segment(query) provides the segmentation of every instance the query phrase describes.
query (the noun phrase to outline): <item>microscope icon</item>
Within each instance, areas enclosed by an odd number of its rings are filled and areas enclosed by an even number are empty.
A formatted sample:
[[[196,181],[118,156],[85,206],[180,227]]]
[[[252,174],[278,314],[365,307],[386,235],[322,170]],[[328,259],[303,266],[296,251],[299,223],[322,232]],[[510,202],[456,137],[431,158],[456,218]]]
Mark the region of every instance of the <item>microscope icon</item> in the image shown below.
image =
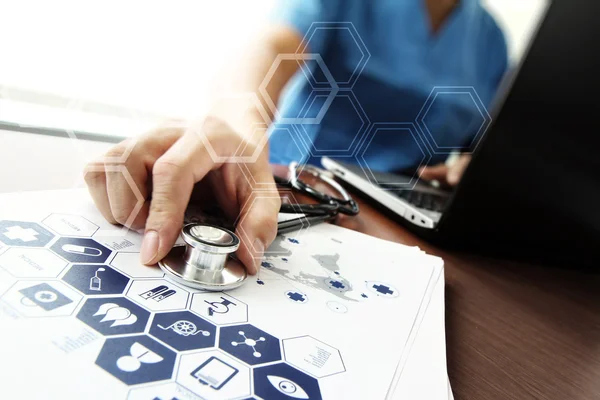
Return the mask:
[[[219,314],[228,314],[230,305],[237,306],[237,304],[223,297],[220,297],[222,301],[218,301],[210,302],[208,300],[204,300],[208,305],[208,315],[211,316],[216,313]]]

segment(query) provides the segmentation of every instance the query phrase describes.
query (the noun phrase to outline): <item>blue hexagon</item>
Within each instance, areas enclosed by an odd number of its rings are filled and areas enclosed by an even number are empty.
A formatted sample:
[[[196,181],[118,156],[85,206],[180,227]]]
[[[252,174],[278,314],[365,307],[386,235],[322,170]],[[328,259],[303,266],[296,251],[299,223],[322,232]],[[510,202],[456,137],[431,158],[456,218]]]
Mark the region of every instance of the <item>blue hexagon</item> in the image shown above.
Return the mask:
[[[224,327],[220,329],[219,348],[250,365],[256,365],[281,360],[280,340],[275,337],[249,324],[240,325]]]
[[[66,282],[83,293],[90,295],[113,294],[122,294],[129,282],[129,278],[106,265],[86,264],[76,264],[71,267],[63,277],[62,280]]]
[[[417,117],[416,121],[434,154],[449,154],[454,151],[471,152],[475,149],[491,124],[492,119],[483,102],[473,87],[434,87]],[[464,142],[465,133],[471,134],[472,138],[468,144]]]
[[[389,189],[393,190],[402,189],[413,189],[417,183],[419,178],[418,173],[419,168],[428,164],[432,157],[418,132],[417,127],[412,123],[373,123],[366,135],[365,135],[358,159],[359,163],[363,169],[368,180],[383,189]],[[418,165],[412,177],[406,177],[398,175],[384,175],[385,180],[380,179],[374,173],[378,169],[369,164],[368,158],[372,159],[381,159],[381,152],[375,145],[374,140],[379,135],[405,135],[410,138],[410,142],[413,148],[407,153],[414,154],[420,154],[419,159],[414,161]],[[379,158],[369,157],[369,152],[371,155],[378,154]],[[394,180],[389,180],[390,176]],[[395,157],[391,154],[390,157]]]
[[[91,263],[100,264],[105,263],[111,253],[111,250],[92,239],[86,238],[82,238],[62,237],[55,242],[50,249],[60,256],[73,263]]]
[[[176,358],[175,352],[145,335],[107,339],[96,360],[96,364],[125,384],[130,385],[160,381],[169,379],[173,376]]]
[[[182,351],[214,347],[216,342],[216,327],[212,324],[205,320],[188,311],[159,313],[154,315],[150,330],[151,335],[177,350]]]
[[[339,47],[344,48],[355,47],[358,51],[354,53],[347,51],[346,53],[358,55],[355,59],[349,60],[351,73],[347,76],[333,76],[334,80],[341,89],[352,89],[369,60],[371,55],[356,28],[352,22],[313,22],[309,28],[302,41],[303,45],[298,49],[298,53],[306,52],[315,47],[311,42],[317,41],[323,41],[322,35],[327,35],[327,39],[333,34],[335,34],[336,43]],[[322,83],[322,80],[314,78],[318,83]]]
[[[39,247],[43,247],[49,243],[54,238],[53,234],[38,224],[33,222],[27,222],[6,220],[2,220],[0,223],[0,240],[7,245],[12,246]]]
[[[305,399],[318,400],[322,399],[319,385],[317,380],[285,363],[280,363],[271,365],[260,367],[254,369],[254,391],[257,396],[266,399],[282,400],[299,399]]]
[[[77,315],[77,318],[102,334],[109,336],[144,332],[146,326],[149,319],[150,313],[146,310],[123,297],[104,297],[100,298],[88,298]]]

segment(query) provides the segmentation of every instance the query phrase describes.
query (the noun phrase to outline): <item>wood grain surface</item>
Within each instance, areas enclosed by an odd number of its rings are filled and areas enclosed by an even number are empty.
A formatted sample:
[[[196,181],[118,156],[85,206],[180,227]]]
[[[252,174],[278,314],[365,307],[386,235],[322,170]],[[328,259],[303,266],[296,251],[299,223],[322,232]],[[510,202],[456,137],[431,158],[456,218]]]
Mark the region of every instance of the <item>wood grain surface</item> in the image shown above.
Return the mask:
[[[443,258],[445,262],[446,326],[448,373],[456,400],[518,399],[587,400],[600,399],[600,276],[568,269],[529,264],[448,251],[433,246],[415,236],[357,197],[362,211],[357,217],[340,217],[335,221],[338,225],[383,239],[421,248],[425,251]],[[577,255],[573,254],[573,264],[577,264]]]

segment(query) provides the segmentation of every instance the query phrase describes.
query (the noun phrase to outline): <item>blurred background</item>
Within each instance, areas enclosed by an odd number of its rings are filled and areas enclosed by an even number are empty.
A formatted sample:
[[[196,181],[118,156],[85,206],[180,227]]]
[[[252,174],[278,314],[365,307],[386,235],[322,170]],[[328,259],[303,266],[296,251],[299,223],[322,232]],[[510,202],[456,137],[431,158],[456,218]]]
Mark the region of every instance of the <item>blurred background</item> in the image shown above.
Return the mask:
[[[206,108],[211,82],[218,71],[227,67],[236,51],[245,45],[238,32],[248,32],[243,38],[249,38],[252,31],[260,28],[276,0],[243,1],[239,0],[200,1],[196,0],[156,1],[123,1],[109,0],[98,2],[71,0],[40,1],[30,0],[0,0],[0,122],[19,125],[64,129],[118,136],[126,136],[139,133],[165,117],[183,117],[201,114]],[[506,34],[511,62],[516,63],[525,50],[539,16],[544,10],[545,0],[481,0],[498,21]]]

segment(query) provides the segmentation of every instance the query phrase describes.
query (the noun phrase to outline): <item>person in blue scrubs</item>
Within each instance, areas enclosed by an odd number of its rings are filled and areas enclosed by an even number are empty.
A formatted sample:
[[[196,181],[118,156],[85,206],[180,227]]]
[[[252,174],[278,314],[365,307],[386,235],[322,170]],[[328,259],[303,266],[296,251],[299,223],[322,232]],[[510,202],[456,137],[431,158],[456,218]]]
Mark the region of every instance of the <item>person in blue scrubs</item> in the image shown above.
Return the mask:
[[[315,82],[325,82],[321,66],[312,61],[310,72],[300,71],[292,78],[291,88],[280,106],[281,115],[288,121],[299,120],[296,124],[312,151],[308,152],[289,139],[289,133],[282,129],[274,129],[271,138],[271,162],[283,164],[304,159],[313,165],[320,165],[320,156],[350,155],[355,148],[370,168],[381,171],[413,171],[424,157],[413,136],[392,131],[375,135],[368,143],[356,143],[365,133],[364,117],[371,122],[414,122],[425,104],[428,109],[424,122],[436,151],[429,165],[443,162],[451,148],[467,149],[482,123],[481,113],[469,92],[477,95],[485,107],[489,106],[507,67],[507,51],[504,35],[492,17],[477,0],[282,0],[273,15],[273,21],[292,27],[304,38],[309,52],[320,55],[327,68],[342,90],[328,108],[319,124],[301,122],[303,118],[314,119],[324,104],[323,97],[313,103]],[[456,93],[438,95],[433,102],[426,102],[435,87],[462,87]],[[351,102],[344,89],[351,91],[356,99]],[[358,158],[346,157],[341,161],[356,162]],[[371,55],[365,64],[365,49]],[[355,111],[357,106],[364,112],[362,116]],[[354,79],[347,83],[354,72]]]
[[[237,255],[251,275],[257,272],[265,250],[276,236],[280,197],[275,195],[254,196],[255,187],[276,193],[270,162],[304,161],[317,164],[321,155],[361,155],[372,169],[387,171],[415,171],[424,153],[413,136],[397,130],[382,131],[370,137],[365,136],[365,128],[372,123],[414,123],[422,108],[428,111],[418,119],[428,133],[418,136],[433,154],[429,167],[419,172],[423,178],[447,179],[448,183],[455,183],[469,158],[464,155],[453,169],[433,163],[443,162],[449,149],[469,149],[482,123],[474,98],[485,107],[489,105],[507,66],[507,50],[502,32],[477,0],[281,0],[269,24],[253,39],[230,71],[224,72],[221,79],[231,91],[243,94],[234,101],[216,101],[208,113],[198,120],[170,122],[141,136],[116,145],[104,157],[88,166],[85,177],[91,195],[100,211],[109,222],[144,232],[140,262],[150,265],[165,257],[179,236],[188,203],[197,199],[217,204],[237,224],[236,232],[241,241]],[[439,91],[428,103],[429,96],[435,87],[470,87],[474,92]],[[298,143],[306,143],[313,151],[301,151]],[[332,98],[331,87],[340,89]],[[140,208],[140,195],[146,200]]]

